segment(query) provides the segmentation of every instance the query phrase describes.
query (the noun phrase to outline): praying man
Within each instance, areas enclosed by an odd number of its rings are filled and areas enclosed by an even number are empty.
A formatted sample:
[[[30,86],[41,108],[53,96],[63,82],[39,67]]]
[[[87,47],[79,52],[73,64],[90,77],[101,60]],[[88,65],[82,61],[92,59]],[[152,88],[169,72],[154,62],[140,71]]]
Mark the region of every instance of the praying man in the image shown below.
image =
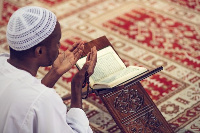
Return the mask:
[[[8,22],[6,36],[10,51],[10,54],[1,54],[0,57],[0,132],[3,133],[79,133],[90,133],[92,131],[89,125],[89,121],[85,113],[82,109],[82,97],[81,95],[82,85],[85,79],[85,73],[87,72],[89,76],[93,74],[97,59],[97,51],[95,47],[93,47],[87,56],[85,64],[81,70],[75,74],[71,82],[71,101],[70,110],[68,111],[60,96],[56,93],[53,87],[57,81],[61,76],[72,68],[72,67],[82,55],[84,48],[84,42],[80,41],[73,44],[73,47],[61,53],[59,51],[61,35],[61,28],[54,13],[42,7],[31,6],[27,6],[19,9],[13,13]],[[52,66],[50,71],[46,74],[42,80],[37,79],[36,77],[39,67],[46,67],[48,66]]]

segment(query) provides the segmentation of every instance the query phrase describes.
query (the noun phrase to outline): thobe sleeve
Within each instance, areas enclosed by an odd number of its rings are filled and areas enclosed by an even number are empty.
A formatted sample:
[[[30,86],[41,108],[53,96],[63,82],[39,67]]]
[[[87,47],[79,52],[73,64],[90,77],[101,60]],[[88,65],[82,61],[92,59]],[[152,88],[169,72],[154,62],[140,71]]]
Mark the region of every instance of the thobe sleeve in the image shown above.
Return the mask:
[[[48,88],[50,90],[45,91],[37,100],[34,104],[31,110],[28,115],[27,120],[24,125],[25,129],[34,131],[34,133],[78,133],[91,133],[92,131],[89,125],[89,121],[84,112],[84,111],[78,108],[73,108],[68,111],[70,112],[67,112],[67,110],[66,105],[65,105],[60,97],[55,91]],[[32,128],[34,129],[29,129]]]
[[[76,132],[81,133],[79,132],[91,133],[92,131],[89,125],[89,122],[87,117],[85,113],[82,109],[78,108],[72,108],[68,111],[67,116],[67,122],[73,130],[74,129]]]

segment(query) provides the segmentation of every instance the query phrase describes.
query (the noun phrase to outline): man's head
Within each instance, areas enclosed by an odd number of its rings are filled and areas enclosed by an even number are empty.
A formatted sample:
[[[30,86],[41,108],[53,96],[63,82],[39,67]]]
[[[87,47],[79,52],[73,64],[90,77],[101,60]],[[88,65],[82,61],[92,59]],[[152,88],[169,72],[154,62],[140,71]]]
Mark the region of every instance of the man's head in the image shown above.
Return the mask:
[[[57,21],[55,14],[48,10],[40,7],[31,6],[27,6],[19,9],[12,15],[8,23],[7,30],[7,34],[6,32],[7,37],[8,45],[9,43],[11,57],[15,58],[19,58],[23,59],[28,57],[32,57],[38,59],[38,64],[42,66],[46,66],[51,65],[58,55],[59,42],[61,35],[60,26],[58,22]]]

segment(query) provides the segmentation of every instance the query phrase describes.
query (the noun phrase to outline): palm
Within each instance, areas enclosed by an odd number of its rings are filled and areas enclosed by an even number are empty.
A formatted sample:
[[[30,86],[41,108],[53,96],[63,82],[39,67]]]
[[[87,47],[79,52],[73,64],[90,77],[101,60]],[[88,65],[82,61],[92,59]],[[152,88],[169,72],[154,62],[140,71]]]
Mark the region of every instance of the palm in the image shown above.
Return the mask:
[[[64,53],[59,54],[57,58],[54,62],[52,67],[54,67],[57,71],[58,73],[62,75],[63,74],[71,69],[74,64],[75,66],[75,64],[79,58],[80,58],[83,51],[83,42],[79,42],[81,43],[76,43],[72,46],[74,47],[70,49],[63,52]]]

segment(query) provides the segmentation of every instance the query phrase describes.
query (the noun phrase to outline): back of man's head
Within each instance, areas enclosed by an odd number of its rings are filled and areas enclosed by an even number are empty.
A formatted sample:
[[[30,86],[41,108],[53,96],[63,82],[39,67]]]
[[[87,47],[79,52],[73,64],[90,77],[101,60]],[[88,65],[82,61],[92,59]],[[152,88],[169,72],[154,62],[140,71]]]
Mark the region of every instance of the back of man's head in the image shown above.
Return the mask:
[[[24,51],[29,49],[37,45],[47,38],[54,30],[57,20],[55,14],[48,10],[44,8],[32,6],[28,6],[19,9],[15,12],[13,14],[10,18],[8,23],[6,35],[7,37],[7,41],[10,47],[11,48],[16,51]]]

